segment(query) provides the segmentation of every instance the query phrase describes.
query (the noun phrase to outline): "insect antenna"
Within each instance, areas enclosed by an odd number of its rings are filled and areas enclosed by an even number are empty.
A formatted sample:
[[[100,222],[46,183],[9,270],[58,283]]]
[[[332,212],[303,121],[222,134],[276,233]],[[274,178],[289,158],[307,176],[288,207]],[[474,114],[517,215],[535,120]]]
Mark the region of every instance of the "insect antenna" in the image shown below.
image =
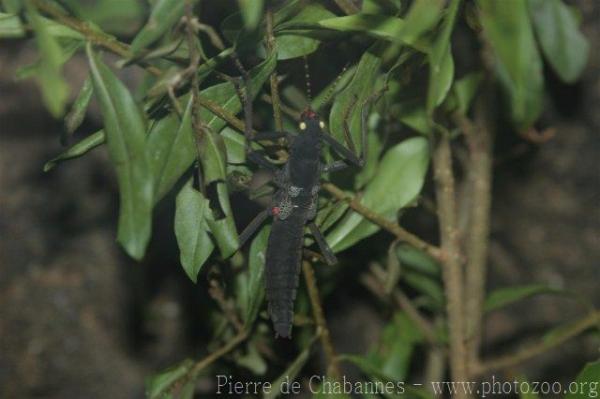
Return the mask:
[[[305,85],[307,100],[307,108],[310,108],[310,106],[312,102],[312,93],[311,88],[310,73],[307,56],[305,54],[303,58],[304,59],[305,81]]]
[[[333,96],[336,91],[337,87],[348,68],[349,64],[348,62],[343,68],[329,88],[323,99],[321,104],[317,107],[316,106],[317,110],[320,110],[327,105],[332,100]]]

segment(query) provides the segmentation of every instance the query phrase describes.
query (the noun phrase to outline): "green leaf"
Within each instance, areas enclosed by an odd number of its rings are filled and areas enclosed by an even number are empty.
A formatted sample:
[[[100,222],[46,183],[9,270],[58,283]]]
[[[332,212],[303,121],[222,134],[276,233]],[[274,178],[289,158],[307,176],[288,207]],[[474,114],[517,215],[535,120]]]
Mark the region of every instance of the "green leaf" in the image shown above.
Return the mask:
[[[310,54],[317,50],[322,41],[314,37],[312,30],[302,29],[307,26],[316,25],[319,21],[336,16],[320,4],[307,4],[295,15],[287,21],[275,26],[275,32],[277,52],[277,58],[280,60],[292,59]],[[263,48],[261,53],[266,53]]]
[[[238,0],[238,4],[241,11],[241,13],[246,29],[250,31],[255,29],[258,25],[261,19],[264,5],[264,0]]]
[[[141,51],[159,39],[174,25],[180,20],[184,13],[186,1],[178,0],[156,0],[149,18],[147,22],[134,39],[131,45],[131,52],[136,55]]]
[[[554,70],[563,81],[570,83],[576,81],[581,74],[587,62],[589,53],[589,43],[579,30],[576,17],[561,0],[528,0],[529,11],[532,18],[538,41],[546,58]]]
[[[155,185],[155,201],[160,200],[172,188],[174,181],[172,176],[181,176],[190,167],[190,163],[187,158],[188,153],[192,152],[196,153],[196,144],[193,135],[191,120],[192,116],[193,106],[191,96],[181,118],[174,112],[156,122],[151,128],[148,139],[148,144],[151,166],[154,177]]]
[[[161,373],[146,379],[145,385],[146,387],[146,397],[150,399],[156,399],[163,398],[166,393],[170,390],[171,386],[181,378],[184,377],[191,368],[194,363],[190,360],[186,360],[178,365],[172,367],[166,370]]]
[[[457,80],[453,86],[453,93],[456,99],[457,108],[460,113],[465,114],[469,111],[471,104],[476,94],[483,77],[482,72],[474,72],[464,76],[463,78]]]
[[[43,171],[47,172],[54,168],[59,163],[63,161],[79,157],[104,143],[106,139],[104,131],[100,130],[90,135],[72,146],[63,153],[47,162],[44,166]]]
[[[208,124],[209,128],[202,136],[200,144],[201,152],[200,156],[206,185],[213,183],[216,187],[215,191],[217,195],[218,207],[222,210],[223,214],[208,221],[222,256],[226,258],[232,255],[238,248],[238,237],[230,204],[227,186],[226,151],[222,137],[212,132],[221,130],[224,126],[225,122],[204,108],[200,114],[203,121]],[[203,91],[205,96],[220,104],[223,108],[237,112],[241,109],[241,104],[233,84],[227,83],[221,85],[214,86]],[[251,85],[252,97],[254,97],[275,67],[276,57],[270,57],[251,72]]]
[[[598,390],[600,383],[600,360],[598,361],[588,363],[578,375],[575,381],[577,385],[577,389],[573,390],[569,389],[569,393],[565,397],[565,399],[576,399],[593,398],[598,396]]]
[[[191,166],[198,156],[198,150],[191,135],[192,142],[186,142],[184,131],[179,131],[176,135],[176,117],[172,116],[169,120],[162,122],[160,127],[153,125],[149,140],[152,150],[156,144],[164,151],[174,139],[172,151],[167,153],[162,152],[157,158],[168,155],[174,159],[162,161],[154,165],[162,165],[164,161],[169,166],[162,169],[160,184],[156,191],[161,195],[169,191],[180,178],[185,170]],[[233,84],[229,83],[223,83],[208,88],[200,92],[202,97],[211,100],[233,114],[238,113],[242,107]],[[250,70],[250,84],[253,96],[257,94],[274,69],[276,60],[272,57]],[[227,122],[203,108],[200,112],[201,119],[207,125],[208,129],[214,132],[220,132],[225,126]],[[155,158],[157,154],[153,153],[151,158]]]
[[[264,272],[266,249],[270,230],[270,226],[264,226],[254,239],[250,247],[247,286],[245,291],[247,295],[245,302],[245,327],[250,328],[254,322],[257,316],[264,299],[265,290],[264,285]]]
[[[309,359],[311,349],[313,344],[317,337],[313,337],[311,341],[292,363],[290,365],[276,380],[271,383],[271,390],[267,393],[266,391],[263,397],[265,399],[273,399],[278,397],[285,392],[285,387],[290,385]]]
[[[181,190],[176,198],[176,206],[174,224],[175,234],[180,252],[180,261],[188,277],[195,283],[197,282],[197,276],[202,267],[214,249],[214,245],[208,233],[209,229],[207,223],[207,219],[211,217],[208,200],[198,191],[193,188],[191,179]]]
[[[375,14],[392,15],[397,13],[401,10],[402,6],[402,0],[387,0],[383,1],[379,0],[363,0],[361,12],[367,14]]]
[[[519,130],[527,130],[535,121],[541,112],[543,96],[543,76],[541,59],[535,42],[527,8],[526,0],[507,0],[502,2],[487,0],[479,0],[481,20],[484,32],[492,47],[497,59],[496,67],[499,79],[508,95],[512,121]]]
[[[19,18],[17,15],[8,13],[0,13],[0,38],[19,38],[25,36],[25,31]]]
[[[359,13],[348,16],[337,17],[319,21],[319,25],[326,28],[344,32],[360,32],[368,34],[376,38],[396,43],[407,44],[420,51],[426,51],[427,47],[426,42],[414,38],[415,33],[418,33],[414,27],[405,36],[404,32],[406,21],[397,17]]]
[[[489,312],[501,308],[525,298],[541,294],[561,294],[565,292],[542,284],[531,284],[529,285],[515,286],[497,289],[491,292],[486,299],[484,305],[484,311]]]
[[[439,277],[441,273],[440,266],[437,261],[424,252],[407,244],[402,244],[397,247],[396,254],[403,265],[420,273],[435,277]]]
[[[400,209],[408,205],[416,199],[422,188],[429,163],[429,145],[426,139],[419,137],[404,140],[387,151],[381,162],[373,180],[367,185],[361,200],[362,204],[390,220],[395,220],[396,212]],[[351,212],[327,235],[327,241],[335,251],[340,251],[348,247],[379,230],[379,227],[366,220],[359,213]]]
[[[116,170],[120,195],[120,210],[117,240],[131,257],[138,260],[142,258],[149,240],[151,232],[151,216],[153,201],[153,180],[146,145],[145,123],[143,115],[127,89],[115,76],[111,71],[93,52],[92,48],[89,43],[86,48],[95,92],[102,112],[109,154]]]
[[[368,51],[364,53],[360,60],[355,73],[349,84],[337,95],[332,107],[329,117],[329,133],[339,141],[343,143],[345,138],[344,129],[344,118],[349,115],[349,121],[350,135],[357,151],[361,152],[361,119],[362,105],[373,93],[376,79],[378,75],[381,64],[381,59],[378,53],[379,44],[375,44]]]
[[[432,28],[439,20],[445,1],[443,0],[416,0],[411,6],[405,18],[404,25],[400,33],[403,42],[409,44],[415,43],[419,37]]]
[[[447,13],[442,30],[428,54],[428,58],[430,66],[429,71],[429,79],[426,108],[429,115],[432,115],[434,109],[442,103],[451,87],[454,75],[454,62],[452,57],[451,40],[451,36],[454,26],[460,2],[460,0],[452,0]]]
[[[69,86],[64,80],[61,73],[63,61],[62,50],[55,37],[51,35],[39,14],[30,1],[26,1],[27,15],[31,25],[35,33],[36,42],[41,56],[41,67],[37,76],[38,81],[41,87],[42,97],[47,108],[54,117],[59,117],[63,114],[69,94]]]
[[[6,11],[11,14],[17,14],[21,11],[22,7],[22,0],[2,0],[1,3],[5,11]]]
[[[389,377],[393,380],[400,381],[405,380],[408,375],[412,356],[416,345],[424,340],[418,328],[410,318],[404,313],[400,312],[395,314],[393,320],[384,329],[377,353],[378,356],[381,360],[381,373]]]
[[[65,118],[66,130],[68,134],[73,134],[75,131],[81,124],[84,118],[93,93],[93,86],[91,78],[88,75],[71,109]]]
[[[424,135],[428,135],[431,130],[428,116],[424,104],[416,101],[410,101],[405,103],[400,104],[398,119],[404,124],[416,131]]]
[[[17,69],[14,77],[19,80],[43,76],[45,66],[43,57],[28,65],[25,65]],[[59,64],[63,65],[74,55],[76,51],[80,49],[83,43],[79,40],[66,39],[68,40],[61,40],[61,50]]]
[[[433,278],[428,275],[411,271],[406,271],[403,276],[403,280],[411,287],[418,292],[429,298],[436,309],[443,309],[445,302],[444,291],[441,283],[437,278]]]

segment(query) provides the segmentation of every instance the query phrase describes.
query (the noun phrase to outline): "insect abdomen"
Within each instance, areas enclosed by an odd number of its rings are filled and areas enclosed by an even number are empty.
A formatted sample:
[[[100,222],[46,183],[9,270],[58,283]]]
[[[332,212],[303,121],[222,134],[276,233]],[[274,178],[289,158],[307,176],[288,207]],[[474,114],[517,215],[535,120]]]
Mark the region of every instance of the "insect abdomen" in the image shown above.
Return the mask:
[[[295,299],[298,285],[302,251],[305,220],[304,213],[296,208],[285,220],[274,219],[267,247],[265,268],[266,284],[266,294],[268,302],[270,315],[277,336],[287,338],[291,337],[291,332]]]

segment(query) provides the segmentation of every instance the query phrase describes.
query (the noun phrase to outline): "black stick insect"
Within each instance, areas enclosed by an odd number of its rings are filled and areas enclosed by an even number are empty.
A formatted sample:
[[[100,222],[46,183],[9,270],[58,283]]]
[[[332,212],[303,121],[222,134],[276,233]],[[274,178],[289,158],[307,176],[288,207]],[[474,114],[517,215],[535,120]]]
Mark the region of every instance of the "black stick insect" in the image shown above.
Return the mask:
[[[299,134],[281,131],[260,132],[254,133],[252,129],[252,97],[249,92],[248,75],[239,62],[235,62],[243,75],[244,94],[238,89],[238,94],[244,106],[246,149],[247,159],[268,170],[274,174],[273,182],[277,188],[272,198],[270,206],[256,216],[240,235],[240,248],[250,238],[267,218],[272,217],[273,221],[266,251],[265,271],[266,293],[268,304],[268,312],[272,320],[277,337],[291,338],[294,305],[299,279],[305,228],[307,226],[318,245],[326,262],[331,265],[336,264],[337,259],[314,221],[316,214],[321,175],[325,173],[339,171],[352,165],[362,167],[367,143],[365,127],[367,103],[375,101],[380,95],[373,95],[362,104],[361,119],[362,148],[360,157],[324,131],[325,125],[318,114],[308,106],[300,115]],[[286,138],[289,149],[289,158],[282,168],[270,162],[264,155],[264,151],[250,149],[250,143],[254,141],[274,141]],[[328,145],[343,159],[324,165],[321,152],[324,143]],[[350,140],[349,147],[353,148],[347,122],[344,122],[346,140]],[[310,88],[307,63],[305,59],[308,98],[310,99]],[[350,107],[357,105],[355,100]]]

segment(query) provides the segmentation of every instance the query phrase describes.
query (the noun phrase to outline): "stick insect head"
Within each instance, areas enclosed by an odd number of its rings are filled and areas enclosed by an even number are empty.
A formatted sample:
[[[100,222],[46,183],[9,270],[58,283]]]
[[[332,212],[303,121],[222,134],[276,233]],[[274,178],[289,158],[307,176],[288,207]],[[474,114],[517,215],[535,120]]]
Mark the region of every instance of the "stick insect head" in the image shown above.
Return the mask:
[[[301,133],[320,133],[325,127],[325,122],[321,121],[318,113],[308,107],[301,113],[300,118],[299,128]]]

